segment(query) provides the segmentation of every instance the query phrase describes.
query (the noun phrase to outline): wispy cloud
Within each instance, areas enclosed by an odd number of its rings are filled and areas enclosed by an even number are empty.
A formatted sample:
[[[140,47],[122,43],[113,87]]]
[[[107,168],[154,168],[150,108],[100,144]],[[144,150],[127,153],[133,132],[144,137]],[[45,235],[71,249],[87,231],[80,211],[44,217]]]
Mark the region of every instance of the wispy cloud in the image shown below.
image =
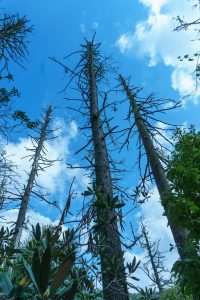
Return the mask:
[[[88,183],[88,178],[85,174],[83,169],[73,169],[67,168],[67,163],[73,163],[77,161],[74,158],[71,146],[72,141],[78,136],[78,128],[76,122],[72,121],[67,124],[62,119],[58,118],[54,120],[53,128],[60,128],[55,131],[56,138],[46,142],[45,146],[47,153],[47,158],[50,160],[55,160],[55,163],[44,171],[38,172],[37,181],[37,185],[45,189],[41,192],[50,194],[50,198],[57,202],[61,208],[65,205],[65,200],[72,180],[75,176],[74,188],[78,194],[85,189]],[[32,142],[30,137],[25,138],[20,138],[15,142],[11,142],[5,145],[5,150],[10,160],[16,166],[18,175],[18,181],[20,185],[19,189],[22,189],[30,172],[32,162],[27,155],[27,149],[32,148]],[[41,212],[45,208],[43,201],[37,210]],[[48,206],[48,210],[50,213],[50,209]]]
[[[183,1],[180,6],[179,0],[162,0],[158,1],[154,0],[139,0],[148,10],[148,16],[146,20],[138,23],[132,33],[128,32],[123,33],[118,39],[116,43],[122,53],[135,53],[141,57],[147,57],[149,60],[149,67],[153,67],[161,62],[167,67],[172,67],[171,78],[171,85],[173,89],[179,92],[180,96],[184,96],[194,91],[195,89],[195,80],[193,74],[196,64],[195,60],[193,61],[180,61],[177,56],[183,56],[187,54],[193,55],[194,53],[199,51],[199,41],[193,28],[187,29],[189,30],[177,32],[173,30],[176,24],[175,19],[178,16],[184,16],[187,21],[195,20],[199,17],[199,13],[198,9],[194,9],[191,2],[187,1]],[[194,103],[198,103],[199,99],[199,94],[196,94],[193,98]]]

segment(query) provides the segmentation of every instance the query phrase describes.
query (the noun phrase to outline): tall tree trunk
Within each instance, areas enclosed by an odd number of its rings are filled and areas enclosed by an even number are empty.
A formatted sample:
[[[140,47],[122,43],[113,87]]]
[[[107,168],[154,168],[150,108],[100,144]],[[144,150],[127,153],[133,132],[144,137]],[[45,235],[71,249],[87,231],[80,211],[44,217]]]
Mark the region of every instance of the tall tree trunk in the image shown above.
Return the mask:
[[[104,210],[104,219],[106,223],[101,230],[104,230],[104,244],[99,251],[100,251],[100,256],[102,273],[103,289],[103,294],[104,300],[127,300],[129,299],[124,266],[123,252],[121,248],[120,236],[118,231],[117,220],[117,216],[114,208]],[[90,105],[90,117],[92,132],[94,151],[95,163],[96,183],[97,191],[106,199],[113,199],[113,194],[112,181],[106,144],[99,111],[96,77],[94,69],[93,55],[91,50],[88,62],[88,77],[90,89],[89,95]],[[107,261],[115,257],[117,258],[117,263],[110,268]],[[103,214],[97,209],[97,219],[101,219]]]
[[[46,112],[45,118],[41,128],[39,140],[37,145],[33,159],[33,161],[30,174],[29,174],[27,183],[25,187],[24,192],[21,199],[21,202],[15,227],[15,232],[13,236],[13,244],[15,248],[18,248],[19,246],[20,241],[22,233],[26,215],[28,208],[29,201],[33,188],[39,167],[39,161],[41,157],[41,152],[42,152],[47,135],[47,130],[51,117],[52,112],[52,108],[53,107],[49,106]]]
[[[120,75],[120,81],[125,91],[127,96],[130,101],[132,109],[132,113],[134,114],[135,122],[138,129],[139,134],[142,140],[146,153],[148,160],[150,164],[154,179],[158,189],[163,207],[168,220],[178,251],[180,258],[183,259],[184,257],[184,247],[186,239],[186,232],[183,230],[174,226],[171,221],[167,206],[165,202],[165,197],[170,194],[169,184],[166,177],[164,169],[162,165],[157,151],[154,146],[153,142],[149,133],[147,129],[143,118],[138,108],[132,92],[126,82],[124,78]]]

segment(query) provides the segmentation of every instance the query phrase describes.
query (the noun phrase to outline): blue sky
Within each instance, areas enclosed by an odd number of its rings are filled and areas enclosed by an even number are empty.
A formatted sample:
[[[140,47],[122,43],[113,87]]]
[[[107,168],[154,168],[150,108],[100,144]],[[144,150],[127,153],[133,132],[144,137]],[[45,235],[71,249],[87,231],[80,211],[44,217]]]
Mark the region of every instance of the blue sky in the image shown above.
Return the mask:
[[[185,72],[184,63],[179,63],[177,56],[196,49],[199,44],[188,42],[192,38],[186,34],[172,32],[175,23],[173,19],[178,14],[184,14],[189,15],[187,2],[178,9],[175,1],[152,1],[148,0],[134,1],[127,0],[123,1],[67,1],[62,0],[55,4],[55,1],[27,1],[23,0],[17,1],[1,1],[5,12],[12,13],[19,12],[20,15],[27,15],[34,27],[34,31],[30,38],[29,50],[30,54],[27,62],[23,63],[27,67],[27,72],[13,65],[12,71],[15,77],[15,82],[22,95],[20,103],[23,107],[30,110],[30,114],[39,113],[42,106],[48,103],[63,104],[62,97],[56,93],[63,87],[62,76],[62,71],[47,58],[53,55],[59,59],[79,48],[84,36],[90,39],[95,29],[97,33],[97,40],[103,43],[103,51],[107,54],[111,54],[121,67],[121,73],[130,74],[134,77],[134,84],[145,87],[145,92],[153,92],[164,97],[171,97],[175,99],[189,91],[190,87],[183,92],[177,93],[182,88],[180,82],[181,72]],[[178,115],[182,123],[186,120],[185,111]],[[187,108],[191,112],[197,112],[191,101]],[[174,82],[172,83],[171,77],[174,69],[179,69],[174,75]],[[193,113],[193,122],[197,122],[198,114]],[[166,4],[157,11],[162,3]]]
[[[60,139],[57,143],[49,145],[50,156],[55,158],[57,154],[65,160],[79,164],[78,158],[74,158],[73,154],[78,147],[81,135],[78,129],[81,122],[69,111],[65,109],[66,103],[63,99],[63,95],[58,93],[64,87],[66,80],[62,70],[47,57],[51,56],[61,59],[68,54],[79,49],[79,45],[83,42],[84,36],[89,39],[97,31],[97,41],[102,43],[102,52],[108,55],[111,54],[120,67],[120,72],[125,75],[132,74],[134,85],[144,87],[143,95],[153,92],[159,96],[177,100],[193,90],[194,86],[194,79],[191,74],[194,68],[194,63],[180,62],[178,56],[196,52],[199,48],[199,41],[190,41],[195,37],[193,31],[183,32],[172,32],[175,22],[173,18],[180,14],[190,19],[195,18],[197,12],[193,10],[186,0],[182,0],[182,7],[178,0],[96,0],[45,0],[41,1],[35,0],[11,0],[1,2],[2,11],[9,14],[18,12],[20,16],[27,15],[34,27],[33,33],[29,38],[29,58],[24,63],[26,70],[14,65],[10,67],[15,79],[15,85],[21,93],[21,98],[18,102],[18,107],[24,110],[33,118],[38,118],[42,109],[49,104],[53,104],[58,107],[55,113],[57,122],[62,122],[64,128]],[[70,173],[62,163],[50,171],[41,181],[52,193],[52,197],[59,197],[64,200],[70,180],[76,175],[78,179],[77,187],[80,192],[88,182],[82,172]],[[162,248],[168,247],[171,236],[166,227],[166,221],[162,216],[162,212],[155,189],[153,189],[152,204],[147,204],[141,210],[151,225],[153,238],[164,237]],[[199,128],[199,92],[192,97],[187,98],[184,102],[184,107],[168,115],[166,119],[172,122],[194,124]],[[15,155],[13,159],[18,166],[23,177],[23,169],[27,169],[29,165],[20,160],[23,155],[23,147],[31,142],[23,135],[17,140],[15,139],[7,145],[7,152]],[[47,222],[48,217],[56,219],[57,215],[49,209],[39,208],[35,206],[32,214],[37,213],[35,219],[39,218]],[[124,183],[134,186],[137,182],[138,177],[133,170],[131,176],[127,174]],[[134,154],[130,153],[121,155],[127,159],[124,165],[129,165]],[[69,64],[73,64],[77,61],[73,57]],[[121,115],[119,126],[124,126]],[[80,204],[77,199],[75,206]],[[127,253],[127,257],[133,255]]]

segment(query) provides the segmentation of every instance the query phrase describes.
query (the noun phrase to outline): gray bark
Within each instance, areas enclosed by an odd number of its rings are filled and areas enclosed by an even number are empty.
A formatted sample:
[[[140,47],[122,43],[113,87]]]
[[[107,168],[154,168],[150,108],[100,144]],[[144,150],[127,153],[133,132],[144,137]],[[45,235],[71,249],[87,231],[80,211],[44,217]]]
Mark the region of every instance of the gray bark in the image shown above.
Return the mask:
[[[49,124],[52,111],[52,107],[50,105],[46,113],[43,125],[41,129],[39,141],[37,147],[36,147],[32,165],[30,174],[29,175],[28,180],[23,193],[20,206],[16,223],[15,228],[15,232],[13,236],[13,244],[15,248],[18,248],[19,246],[20,241],[22,233],[26,215],[28,208],[29,200],[32,192],[39,167],[39,162],[43,148],[47,135],[47,129]]]
[[[117,220],[117,216],[114,208],[103,212],[106,220],[106,225],[101,229],[105,232],[104,237],[104,245],[100,250],[100,256],[102,273],[103,293],[104,300],[127,300],[129,299],[124,266],[123,252],[121,248],[120,236],[118,231]],[[98,106],[98,99],[96,79],[94,70],[92,52],[91,54],[88,66],[88,73],[90,89],[90,117],[92,132],[94,150],[95,162],[96,184],[97,189],[106,200],[108,197],[113,198],[113,192],[111,175],[107,150]],[[107,260],[115,256],[118,257],[118,262],[114,269],[109,270]],[[101,213],[97,210],[97,218],[101,219]]]
[[[186,239],[186,232],[183,230],[174,226],[170,220],[170,216],[168,212],[167,206],[165,202],[165,197],[170,194],[169,184],[166,177],[164,169],[162,165],[157,151],[154,146],[153,142],[149,133],[145,125],[144,119],[140,113],[133,95],[131,91],[126,83],[125,79],[120,75],[120,81],[123,86],[128,98],[130,101],[135,120],[136,125],[144,146],[148,160],[150,164],[153,176],[158,189],[162,204],[170,226],[177,248],[180,258],[183,259],[184,257],[184,247]]]

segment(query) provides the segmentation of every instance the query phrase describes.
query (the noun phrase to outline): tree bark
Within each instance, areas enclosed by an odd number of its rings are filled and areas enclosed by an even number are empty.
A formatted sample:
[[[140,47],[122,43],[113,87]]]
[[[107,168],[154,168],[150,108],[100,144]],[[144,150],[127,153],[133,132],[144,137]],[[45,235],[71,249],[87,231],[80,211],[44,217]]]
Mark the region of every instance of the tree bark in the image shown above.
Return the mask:
[[[50,120],[52,112],[52,108],[50,105],[46,113],[43,125],[42,124],[39,141],[37,147],[36,147],[33,161],[30,174],[29,174],[27,183],[25,187],[20,206],[16,223],[15,228],[15,232],[13,236],[13,241],[12,239],[13,244],[16,249],[19,247],[20,240],[22,235],[23,228],[25,221],[26,214],[28,209],[29,200],[32,192],[35,180],[39,167],[39,162],[41,154],[47,134],[47,130]]]
[[[120,237],[117,224],[117,217],[115,209],[104,210],[104,218],[106,219],[106,223],[101,230],[104,232],[104,246],[99,250],[100,254],[101,268],[102,272],[103,294],[104,300],[127,300],[129,299],[125,273],[123,253],[121,246]],[[88,63],[88,72],[90,91],[89,95],[90,99],[90,118],[94,150],[95,164],[96,183],[97,191],[106,199],[113,199],[113,191],[111,175],[108,156],[107,147],[105,141],[101,120],[99,112],[97,86],[93,62],[93,55],[91,50],[89,62]],[[107,260],[117,256],[118,263],[113,268],[109,269]],[[102,218],[101,212],[97,210],[97,220]]]
[[[145,121],[140,113],[133,95],[124,78],[120,75],[120,81],[125,91],[127,96],[130,101],[132,109],[132,113],[134,114],[135,122],[138,129],[139,134],[142,140],[146,153],[148,160],[149,161],[156,185],[158,189],[162,204],[170,227],[175,241],[180,258],[183,259],[184,257],[184,247],[186,240],[186,231],[176,227],[172,224],[165,200],[165,197],[170,194],[170,190],[168,181],[166,177],[165,172],[158,155],[157,151],[154,146],[153,142],[149,133],[145,125]]]

